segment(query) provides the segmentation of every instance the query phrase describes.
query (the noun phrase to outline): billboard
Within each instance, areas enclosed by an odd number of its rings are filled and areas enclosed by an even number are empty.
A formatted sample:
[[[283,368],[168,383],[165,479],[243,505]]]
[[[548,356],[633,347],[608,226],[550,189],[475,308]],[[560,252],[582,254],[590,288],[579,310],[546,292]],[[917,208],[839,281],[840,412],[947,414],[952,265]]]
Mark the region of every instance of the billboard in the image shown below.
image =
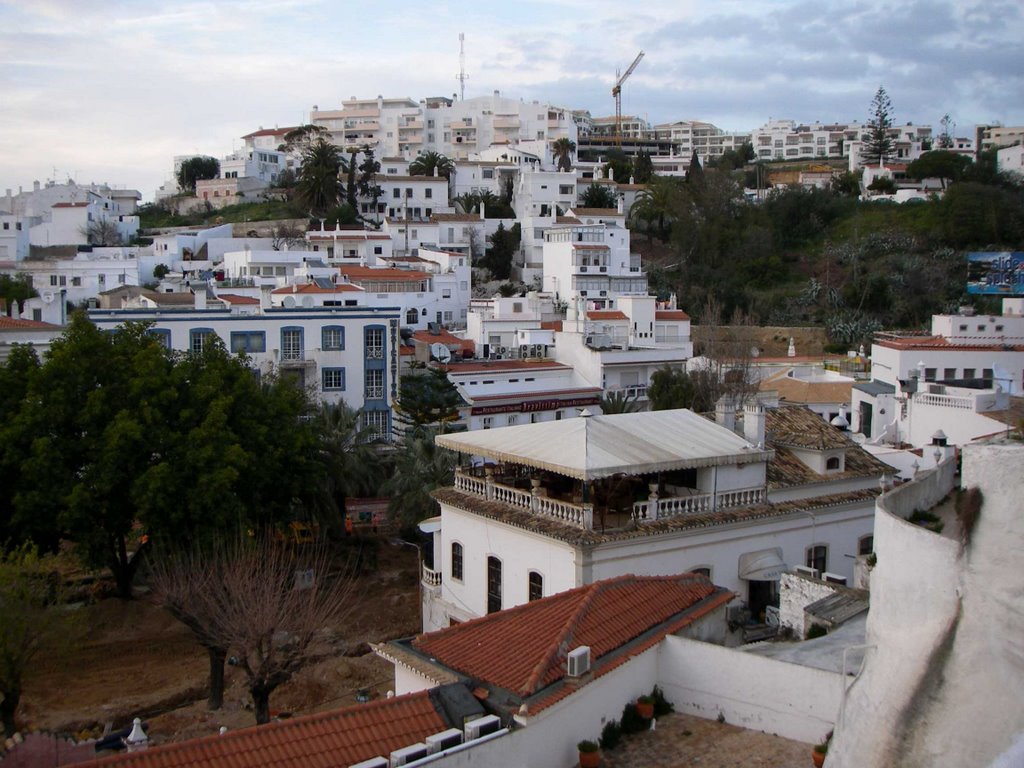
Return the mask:
[[[972,252],[967,254],[968,264],[968,275],[967,292],[971,294],[1012,296],[1024,296],[1024,252]]]

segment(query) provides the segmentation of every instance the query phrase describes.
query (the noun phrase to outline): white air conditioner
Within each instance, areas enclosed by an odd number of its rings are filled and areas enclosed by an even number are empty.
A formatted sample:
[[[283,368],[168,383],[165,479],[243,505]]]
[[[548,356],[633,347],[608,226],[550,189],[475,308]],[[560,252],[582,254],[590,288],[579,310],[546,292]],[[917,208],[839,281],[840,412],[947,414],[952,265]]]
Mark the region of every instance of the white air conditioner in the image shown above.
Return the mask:
[[[590,670],[591,658],[590,654],[591,650],[589,646],[581,646],[569,652],[567,658],[567,675],[570,677],[579,677],[586,673]]]
[[[823,572],[821,578],[826,582],[844,586],[848,583],[846,577],[836,574],[828,572]]]
[[[452,728],[430,736],[425,739],[429,754],[435,754],[444,750],[461,744],[463,739],[463,734],[461,730]]]
[[[519,345],[519,356],[522,358],[526,358],[529,354],[529,345]]]
[[[428,756],[428,746],[421,742],[390,752],[390,764],[393,768],[397,766],[403,766],[421,759]]]
[[[506,346],[502,346],[499,351],[501,355],[507,355],[509,350]]]
[[[491,715],[487,715],[467,722],[464,727],[467,742],[495,732],[499,730],[501,726],[500,720],[497,716]]]
[[[538,353],[539,345],[530,345],[529,350],[529,357],[537,357]]]
[[[391,768],[388,759],[378,756],[349,766],[349,768]]]

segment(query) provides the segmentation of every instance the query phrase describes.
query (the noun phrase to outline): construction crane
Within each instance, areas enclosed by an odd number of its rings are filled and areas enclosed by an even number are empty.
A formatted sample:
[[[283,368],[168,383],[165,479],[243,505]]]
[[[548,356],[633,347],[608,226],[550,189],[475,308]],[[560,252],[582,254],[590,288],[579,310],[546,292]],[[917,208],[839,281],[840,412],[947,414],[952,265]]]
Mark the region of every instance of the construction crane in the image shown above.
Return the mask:
[[[621,99],[621,89],[624,82],[634,71],[644,56],[644,52],[642,49],[629,66],[624,73],[620,74],[616,71],[617,80],[612,90],[612,94],[615,100],[615,131],[616,129],[615,140],[616,146],[621,146],[622,130]]]

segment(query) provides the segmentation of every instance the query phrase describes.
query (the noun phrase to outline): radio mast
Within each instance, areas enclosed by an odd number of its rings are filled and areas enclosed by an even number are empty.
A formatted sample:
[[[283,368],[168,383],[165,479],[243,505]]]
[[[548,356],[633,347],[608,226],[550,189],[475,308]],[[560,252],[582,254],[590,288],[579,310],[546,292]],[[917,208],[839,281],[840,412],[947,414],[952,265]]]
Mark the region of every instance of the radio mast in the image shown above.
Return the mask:
[[[460,49],[460,71],[456,78],[460,83],[460,100],[464,100],[465,82],[469,77],[465,70],[464,33],[459,33]]]

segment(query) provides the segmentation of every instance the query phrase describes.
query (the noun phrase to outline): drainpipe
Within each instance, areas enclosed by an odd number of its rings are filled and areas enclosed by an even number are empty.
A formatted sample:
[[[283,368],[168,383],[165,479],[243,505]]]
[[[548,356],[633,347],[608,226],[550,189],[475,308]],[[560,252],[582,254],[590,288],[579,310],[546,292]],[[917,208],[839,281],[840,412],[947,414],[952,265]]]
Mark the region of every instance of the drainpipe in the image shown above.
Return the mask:
[[[845,711],[845,705],[848,692],[848,686],[846,681],[847,675],[847,653],[852,650],[868,650],[877,648],[877,644],[862,644],[843,647],[842,658],[842,672],[840,680],[841,692],[840,703],[835,727],[839,727],[844,717]]]

